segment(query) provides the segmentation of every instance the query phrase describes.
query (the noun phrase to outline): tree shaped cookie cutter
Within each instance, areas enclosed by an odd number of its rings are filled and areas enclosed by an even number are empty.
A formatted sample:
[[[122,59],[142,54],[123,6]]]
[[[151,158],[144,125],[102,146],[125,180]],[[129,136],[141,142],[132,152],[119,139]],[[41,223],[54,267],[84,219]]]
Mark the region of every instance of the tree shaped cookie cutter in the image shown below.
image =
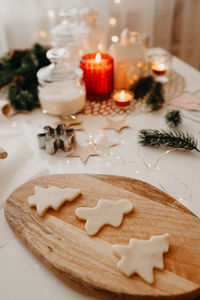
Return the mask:
[[[49,126],[45,126],[44,129],[44,133],[37,134],[38,144],[40,149],[46,149],[46,153],[52,154],[56,153],[58,149],[60,149],[66,152],[71,150],[72,149],[72,145],[75,139],[75,130],[73,129],[66,129],[66,125],[65,124],[61,124],[54,128],[53,128]]]

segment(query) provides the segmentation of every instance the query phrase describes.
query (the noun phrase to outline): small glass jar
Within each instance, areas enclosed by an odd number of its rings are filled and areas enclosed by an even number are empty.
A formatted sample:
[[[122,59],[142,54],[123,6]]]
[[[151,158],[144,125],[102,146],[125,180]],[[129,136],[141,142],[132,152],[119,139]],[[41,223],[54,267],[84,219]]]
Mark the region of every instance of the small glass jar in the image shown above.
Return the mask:
[[[80,78],[82,74],[78,75],[75,71],[67,62],[68,52],[63,48],[53,48],[47,52],[47,56],[51,63],[50,65],[39,70],[37,74],[39,85],[38,90],[39,98],[43,112],[55,115],[69,115],[74,114],[81,111],[85,105],[85,87],[80,84]]]
[[[155,76],[156,81],[164,82],[168,82],[168,76],[171,69],[172,60],[172,56],[168,53],[167,52],[157,51],[159,52],[155,52],[149,56],[149,68],[154,76]]]

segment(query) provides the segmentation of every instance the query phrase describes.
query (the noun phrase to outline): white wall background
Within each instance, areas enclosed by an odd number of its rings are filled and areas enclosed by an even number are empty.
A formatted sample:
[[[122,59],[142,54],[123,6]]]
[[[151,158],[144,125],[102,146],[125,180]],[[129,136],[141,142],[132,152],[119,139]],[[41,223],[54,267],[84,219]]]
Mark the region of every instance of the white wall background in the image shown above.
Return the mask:
[[[50,18],[47,11],[52,10],[56,12],[63,7],[71,4],[76,5],[87,1],[91,7],[99,11],[100,15],[99,21],[106,31],[109,40],[111,34],[118,34],[125,26],[133,30],[144,31],[148,33],[150,38],[150,46],[160,46],[170,51],[195,67],[200,69],[200,37],[199,33],[200,25],[200,0],[90,0],[86,1],[82,0],[0,0],[0,55],[12,48],[20,48],[29,47],[35,40],[46,41],[49,30],[57,21],[56,17]],[[118,20],[116,25],[113,29],[109,24],[109,17],[114,17]]]

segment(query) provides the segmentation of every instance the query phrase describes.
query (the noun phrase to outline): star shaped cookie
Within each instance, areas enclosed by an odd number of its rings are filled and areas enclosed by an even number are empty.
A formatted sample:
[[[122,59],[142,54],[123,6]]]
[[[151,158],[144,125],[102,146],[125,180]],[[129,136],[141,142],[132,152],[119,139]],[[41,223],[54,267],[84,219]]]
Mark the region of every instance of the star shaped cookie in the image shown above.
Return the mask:
[[[115,142],[110,142],[106,136],[103,136],[103,137],[100,141],[96,142],[94,146],[97,151],[100,152],[108,154],[110,153],[110,147],[116,146],[118,144]]]
[[[59,117],[59,121],[53,122],[57,125],[61,124],[61,123],[66,125],[67,130],[68,128],[72,128],[72,127],[77,130],[83,130],[82,125],[81,127],[82,120],[81,120],[78,118],[77,117],[73,118],[72,117],[67,119],[68,118],[66,118],[59,116],[58,119]]]
[[[89,157],[92,156],[96,156],[101,155],[94,149],[94,145],[90,144],[86,146],[82,146],[76,143],[74,145],[74,151],[71,153],[67,154],[66,158],[67,157],[80,157],[83,163],[86,163]]]
[[[112,120],[108,118],[106,118],[107,122],[107,125],[102,129],[112,129],[118,132],[120,132],[123,128],[127,128],[129,127],[125,122],[125,118],[122,119],[117,121]]]

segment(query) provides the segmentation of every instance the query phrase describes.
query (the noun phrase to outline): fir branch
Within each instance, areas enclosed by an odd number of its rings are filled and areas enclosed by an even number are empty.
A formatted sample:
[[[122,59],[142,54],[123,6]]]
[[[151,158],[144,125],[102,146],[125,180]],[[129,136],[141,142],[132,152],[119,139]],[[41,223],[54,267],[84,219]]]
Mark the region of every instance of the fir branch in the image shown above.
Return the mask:
[[[38,96],[37,89],[38,83],[36,74],[39,69],[49,64],[50,62],[46,57],[46,53],[47,49],[39,44],[35,44],[31,49],[21,50],[14,50],[9,52],[6,56],[1,59],[0,64],[0,88],[1,88],[9,84],[8,93],[7,92],[8,99],[13,107],[18,110],[31,110],[35,107],[39,106]]]
[[[11,104],[16,110],[24,110],[31,111],[33,108],[38,107],[39,107],[39,103],[37,93],[35,90],[29,90],[31,91],[20,89],[19,87],[11,86],[8,90],[8,97]]]
[[[197,147],[197,141],[194,137],[193,135],[179,131],[174,131],[176,132],[170,131],[160,130],[144,129],[140,131],[139,136],[139,143],[143,146],[145,146],[160,147],[161,145],[166,146],[172,148],[179,148],[189,150],[195,150],[199,152],[200,152],[200,151]]]
[[[149,76],[141,78],[133,84],[130,88],[130,90],[134,93],[134,97],[135,99],[142,98],[150,91],[155,81],[153,77],[154,76]]]
[[[162,83],[158,82],[156,82],[153,87],[150,93],[147,98],[146,103],[150,106],[152,111],[156,111],[162,108],[164,103],[163,88]]]
[[[168,112],[165,116],[166,123],[167,123],[169,127],[174,128],[181,124],[182,120],[182,117],[180,111],[176,110],[172,110]]]

